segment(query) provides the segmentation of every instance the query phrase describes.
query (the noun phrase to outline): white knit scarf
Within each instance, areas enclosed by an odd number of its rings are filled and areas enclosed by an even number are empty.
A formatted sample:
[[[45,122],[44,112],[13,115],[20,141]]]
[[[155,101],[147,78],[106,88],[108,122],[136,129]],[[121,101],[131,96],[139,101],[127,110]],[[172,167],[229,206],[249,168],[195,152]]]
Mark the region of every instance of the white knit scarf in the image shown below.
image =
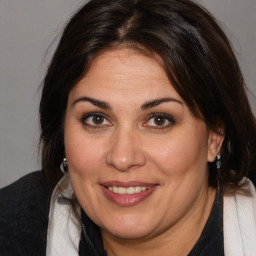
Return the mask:
[[[225,256],[256,256],[256,193],[254,185],[248,179],[244,179],[243,186],[232,193],[224,193],[224,210],[223,214],[224,242]]]
[[[69,199],[71,199],[73,195],[73,189],[70,182],[69,175],[65,174],[53,191],[51,199],[49,217],[47,240],[46,256],[78,256],[79,243],[80,239],[81,230],[79,221],[75,214]]]

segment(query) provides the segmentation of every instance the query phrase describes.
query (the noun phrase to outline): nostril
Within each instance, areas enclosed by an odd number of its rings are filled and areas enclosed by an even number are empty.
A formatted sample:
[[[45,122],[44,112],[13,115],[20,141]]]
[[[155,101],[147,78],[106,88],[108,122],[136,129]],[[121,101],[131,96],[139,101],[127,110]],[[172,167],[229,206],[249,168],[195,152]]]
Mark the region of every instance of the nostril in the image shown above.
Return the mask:
[[[146,160],[143,149],[140,143],[138,143],[138,138],[136,141],[135,138],[134,132],[129,131],[129,132],[123,130],[119,130],[119,132],[115,134],[110,143],[109,151],[106,154],[106,161],[107,165],[118,170],[119,171],[127,171],[131,169],[132,168],[136,168],[145,164]]]

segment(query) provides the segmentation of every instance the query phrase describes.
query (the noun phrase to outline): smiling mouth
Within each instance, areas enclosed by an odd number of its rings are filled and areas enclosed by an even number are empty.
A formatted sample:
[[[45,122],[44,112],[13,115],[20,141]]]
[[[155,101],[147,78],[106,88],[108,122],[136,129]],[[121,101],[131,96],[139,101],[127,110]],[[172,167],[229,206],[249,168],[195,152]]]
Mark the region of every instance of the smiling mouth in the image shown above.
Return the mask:
[[[123,195],[131,195],[140,193],[147,190],[151,189],[151,187],[149,186],[138,186],[124,187],[110,186],[105,187],[112,192],[116,194]]]
[[[103,192],[107,199],[116,204],[122,207],[129,207],[134,206],[139,203],[143,201],[151,195],[158,188],[157,184],[148,183],[144,183],[135,181],[126,182],[110,181],[111,182],[106,182],[100,185],[102,186]]]

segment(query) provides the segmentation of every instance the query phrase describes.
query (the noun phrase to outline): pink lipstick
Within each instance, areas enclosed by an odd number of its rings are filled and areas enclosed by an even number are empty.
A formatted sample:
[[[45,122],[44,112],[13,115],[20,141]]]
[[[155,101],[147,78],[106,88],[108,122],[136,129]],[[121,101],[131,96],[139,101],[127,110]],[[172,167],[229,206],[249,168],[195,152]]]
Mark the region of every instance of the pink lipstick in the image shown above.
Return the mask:
[[[157,184],[146,183],[133,181],[129,182],[128,182],[109,181],[111,182],[106,182],[101,184],[104,195],[112,202],[120,206],[133,206],[141,202],[147,198],[155,191],[158,186]]]

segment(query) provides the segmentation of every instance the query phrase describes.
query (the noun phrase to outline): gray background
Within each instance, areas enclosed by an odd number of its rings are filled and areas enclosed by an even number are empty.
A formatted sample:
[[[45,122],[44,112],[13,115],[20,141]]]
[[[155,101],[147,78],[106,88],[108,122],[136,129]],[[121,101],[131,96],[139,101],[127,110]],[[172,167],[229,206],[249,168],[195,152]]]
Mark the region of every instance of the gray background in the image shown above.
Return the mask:
[[[54,42],[50,49],[48,49],[49,45],[60,35],[63,26],[73,12],[86,1],[78,0],[0,0],[0,122],[0,187],[5,186],[27,173],[40,168],[40,160],[37,155],[38,131],[38,105],[40,94],[38,90],[55,46]],[[256,95],[256,74],[255,70],[256,60],[256,0],[197,0],[209,9],[222,24],[225,24],[225,30],[232,41],[239,61],[241,65],[249,89]],[[256,112],[256,106],[255,99],[250,97],[254,112]]]

